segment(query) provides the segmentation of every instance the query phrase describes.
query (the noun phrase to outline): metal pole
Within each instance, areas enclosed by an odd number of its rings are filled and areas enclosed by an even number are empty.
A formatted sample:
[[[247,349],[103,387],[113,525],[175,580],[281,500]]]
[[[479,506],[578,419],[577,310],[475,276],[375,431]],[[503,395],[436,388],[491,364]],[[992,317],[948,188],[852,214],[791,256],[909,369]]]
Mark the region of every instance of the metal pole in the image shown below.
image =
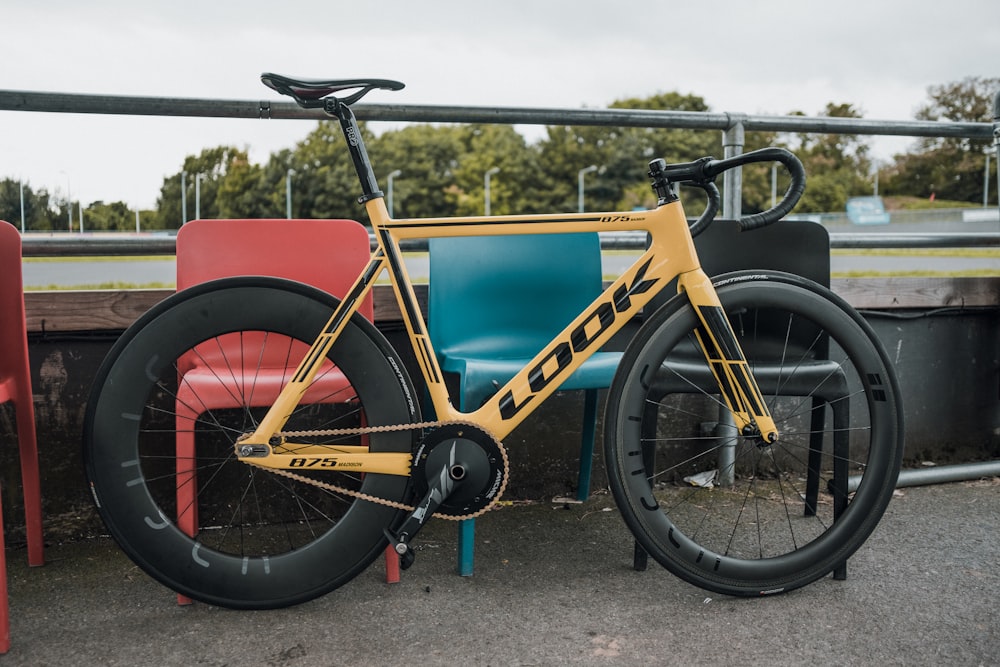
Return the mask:
[[[987,208],[988,204],[988,195],[990,183],[989,177],[990,165],[990,153],[988,149],[985,153],[984,185],[983,198],[983,208]]]
[[[72,203],[71,188],[69,176],[64,170],[59,172],[66,176],[67,184],[67,201],[68,223],[68,231],[71,232],[73,231],[72,219]]]
[[[19,181],[20,189],[20,202],[21,224],[21,230],[22,236],[25,232],[25,211],[24,194],[23,179]]]
[[[742,216],[741,200],[742,178],[742,168],[738,167],[724,172],[723,188],[723,218],[738,219]],[[724,158],[734,157],[742,154],[745,141],[745,126],[746,114],[730,114],[731,123],[724,132],[723,138]]]
[[[78,202],[79,230],[81,234],[84,232],[84,228],[83,211],[82,202]]]
[[[499,167],[494,167],[485,172],[484,179],[484,211],[486,216],[491,215],[491,189],[490,185],[492,176],[500,172]]]
[[[735,455],[735,439],[730,435],[736,428],[731,412],[724,406],[719,408],[719,425],[716,435],[719,444],[718,469],[718,482],[720,486],[731,487],[734,483]],[[739,167],[724,172],[723,217],[730,219],[738,219],[741,215],[741,199],[742,177],[741,168]],[[729,158],[742,154],[745,141],[744,120],[745,116],[733,114],[731,123],[723,134],[724,157]]]
[[[138,207],[137,207],[135,211],[136,229],[136,233],[140,233],[140,215]]]
[[[396,169],[387,176],[388,184],[387,204],[390,218],[394,217],[394,179],[402,174],[401,170]]]
[[[595,171],[598,169],[596,165],[591,165],[578,171],[578,211],[582,213],[585,209],[584,196],[584,178],[585,174]]]
[[[182,225],[187,222],[186,195],[186,171],[182,171],[181,176],[181,197],[182,219]]]
[[[998,212],[1000,212],[1000,90],[994,95],[993,106],[993,125],[992,129],[996,154],[997,176],[998,206]]]
[[[286,173],[286,219],[292,219],[292,205],[291,182],[291,177],[296,172],[292,169],[288,169]]]
[[[196,175],[195,202],[195,219],[200,219],[200,183],[203,177],[200,173]]]
[[[930,467],[928,468],[904,470],[900,472],[896,487],[897,488],[971,480],[1000,475],[1000,461]],[[847,492],[852,493],[856,491],[862,480],[861,475],[849,477]]]

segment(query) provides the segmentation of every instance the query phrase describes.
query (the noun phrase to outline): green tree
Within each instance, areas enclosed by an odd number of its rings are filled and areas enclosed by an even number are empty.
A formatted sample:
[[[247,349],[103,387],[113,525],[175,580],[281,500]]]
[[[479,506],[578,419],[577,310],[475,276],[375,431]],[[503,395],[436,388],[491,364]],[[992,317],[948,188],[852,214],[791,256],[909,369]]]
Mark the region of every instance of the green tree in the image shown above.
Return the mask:
[[[285,169],[293,168],[295,181],[293,200],[295,215],[305,218],[345,218],[362,220],[365,210],[356,202],[361,193],[356,172],[350,159],[340,126],[337,122],[321,121],[313,132],[297,145],[291,155],[286,156]],[[371,143],[373,138],[366,125],[361,122],[360,127],[365,144]],[[280,166],[271,170],[272,176],[280,171]]]
[[[218,185],[215,202],[218,208],[218,217],[223,218],[251,218],[282,217],[277,209],[273,195],[273,187],[269,187],[265,180],[266,173],[264,167],[250,163],[245,152],[233,153],[230,162]]]
[[[393,214],[397,217],[429,217],[453,215],[456,208],[449,192],[455,182],[454,172],[465,149],[462,127],[453,125],[435,126],[419,123],[383,133],[368,147],[376,170],[376,176],[383,190],[388,192],[388,174],[397,169],[402,173],[393,178]]]
[[[457,128],[463,148],[451,173],[454,185],[446,191],[446,197],[455,215],[483,215],[485,208],[485,173],[494,167],[500,170],[491,176],[490,212],[494,215],[535,213],[546,208],[538,199],[538,182],[541,176],[536,152],[511,125],[465,125]]]
[[[36,192],[26,183],[23,188],[24,200],[25,231],[65,231],[67,224],[67,219],[60,219],[60,211],[50,200],[50,195],[44,188]],[[21,182],[8,178],[0,180],[0,219],[5,220],[20,228],[21,220]]]
[[[84,211],[84,228],[88,231],[130,231],[135,229],[135,213],[124,202],[115,202],[107,204],[102,201],[97,201],[90,204]]]
[[[869,175],[872,170],[869,142],[858,135],[809,133],[798,135],[797,144],[793,149],[803,164],[807,177],[807,186],[805,192],[795,211],[843,211],[850,197],[871,194],[871,179]],[[827,117],[844,118],[861,118],[862,114],[852,104],[828,103],[822,115]],[[787,185],[787,179],[779,183],[779,196]],[[802,115],[800,111],[793,114]]]
[[[722,153],[718,132],[655,128],[588,126],[582,127],[552,126],[547,128],[547,137],[540,142],[540,161],[548,182],[550,194],[548,205],[550,210],[577,210],[579,171],[591,165],[603,168],[599,173],[585,177],[585,207],[589,210],[616,210],[621,208],[652,207],[656,203],[646,175],[650,159],[661,157],[670,162],[687,161],[710,154]],[[614,102],[611,108],[692,111],[705,111],[709,109],[701,97],[670,92],[642,99],[632,98]]]
[[[917,143],[913,152],[896,156],[895,165],[887,172],[883,190],[888,194],[905,195],[981,203],[983,194],[985,151],[991,143],[991,139],[945,138],[922,138]],[[965,122],[992,122],[992,99],[1000,87],[1000,78],[968,77],[960,81],[928,87],[929,101],[916,112],[916,119],[923,120]],[[995,182],[995,162],[991,167],[990,182]]]
[[[219,209],[216,200],[219,187],[229,168],[235,162],[246,161],[246,152],[231,146],[222,146],[203,150],[196,156],[186,156],[180,172],[165,178],[157,202],[157,215],[155,220],[150,221],[149,228],[176,229],[185,221],[193,219],[196,213],[196,197],[198,213],[202,218],[219,217]],[[182,183],[185,189],[185,198],[181,196]],[[182,201],[186,206],[187,211],[182,211]]]

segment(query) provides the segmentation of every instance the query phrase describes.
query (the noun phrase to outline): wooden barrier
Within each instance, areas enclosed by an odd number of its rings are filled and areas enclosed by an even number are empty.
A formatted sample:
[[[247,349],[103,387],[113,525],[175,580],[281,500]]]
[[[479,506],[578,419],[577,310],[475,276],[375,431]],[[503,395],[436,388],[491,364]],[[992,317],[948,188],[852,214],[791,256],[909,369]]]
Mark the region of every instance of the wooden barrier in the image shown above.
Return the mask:
[[[25,294],[28,333],[122,330],[126,328],[144,312],[174,292],[168,289],[152,290],[56,291],[32,291]],[[890,278],[848,278],[832,280],[832,289],[857,309],[888,310],[912,308],[924,309],[946,307],[995,307],[1000,305],[1000,277],[915,278],[905,277]],[[400,321],[400,313],[391,286],[378,284],[374,289],[376,323]],[[415,285],[414,289],[422,308],[426,308],[427,285]]]

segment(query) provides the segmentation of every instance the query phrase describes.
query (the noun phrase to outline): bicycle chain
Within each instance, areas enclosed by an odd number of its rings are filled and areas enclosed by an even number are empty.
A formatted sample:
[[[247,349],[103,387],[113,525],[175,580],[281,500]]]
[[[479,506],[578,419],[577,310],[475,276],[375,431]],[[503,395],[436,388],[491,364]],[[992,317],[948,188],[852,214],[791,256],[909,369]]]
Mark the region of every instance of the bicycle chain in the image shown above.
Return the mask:
[[[448,422],[433,421],[407,424],[308,431],[293,431],[279,432],[274,435],[285,438],[291,437],[361,435],[372,433],[391,432],[418,429],[438,428],[447,424],[464,424],[482,431],[482,427],[472,423],[460,421]],[[331,491],[393,508],[410,512],[415,510],[414,506],[356,491],[294,473],[290,471],[276,468],[262,468],[269,472]],[[502,443],[494,438],[502,457],[504,474],[501,486],[493,502],[476,512],[464,515],[435,514],[439,518],[456,521],[475,518],[490,510],[503,497],[509,477],[509,461],[506,450]]]

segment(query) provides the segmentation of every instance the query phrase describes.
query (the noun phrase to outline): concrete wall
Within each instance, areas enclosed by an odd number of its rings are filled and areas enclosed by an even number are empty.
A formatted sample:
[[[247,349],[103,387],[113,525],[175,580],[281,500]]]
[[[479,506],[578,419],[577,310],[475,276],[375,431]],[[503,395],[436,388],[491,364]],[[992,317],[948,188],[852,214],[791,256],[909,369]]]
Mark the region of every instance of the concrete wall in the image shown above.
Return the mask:
[[[867,315],[895,362],[902,389],[906,420],[906,466],[920,466],[922,462],[951,463],[1000,458],[1000,379],[998,353],[1000,314],[994,307],[962,310],[934,311],[915,310],[872,312]],[[116,332],[86,333],[31,333],[29,343],[42,474],[42,494],[47,538],[49,542],[101,533],[103,529],[93,510],[81,467],[81,435],[84,410],[95,372],[116,337]],[[546,498],[573,493],[576,483],[582,400],[581,392],[559,393],[506,439],[513,469],[507,498]],[[0,406],[0,465],[5,528],[13,545],[23,539],[23,510],[12,405]],[[593,490],[606,487],[599,426]],[[409,346],[398,325],[382,327],[397,349],[408,354]],[[628,330],[616,341],[619,347],[627,341]],[[410,358],[412,378],[419,377]]]

